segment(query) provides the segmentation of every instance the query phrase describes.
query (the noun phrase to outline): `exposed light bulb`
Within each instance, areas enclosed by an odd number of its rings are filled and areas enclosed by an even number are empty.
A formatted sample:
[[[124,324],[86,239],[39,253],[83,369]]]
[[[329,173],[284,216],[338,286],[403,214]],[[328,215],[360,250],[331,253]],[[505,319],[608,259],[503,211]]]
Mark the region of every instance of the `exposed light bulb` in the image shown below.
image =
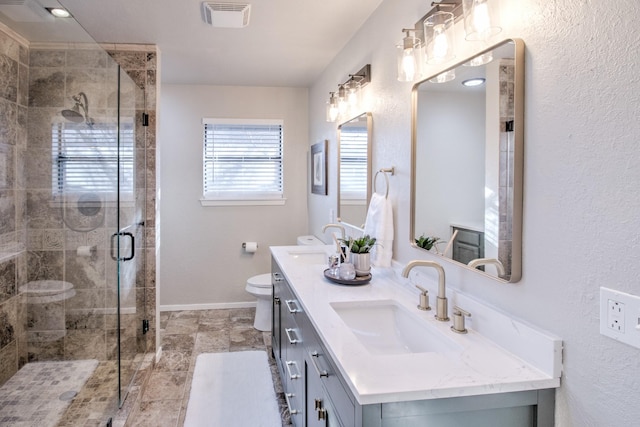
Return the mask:
[[[489,11],[486,2],[478,3],[475,8],[473,19],[476,30],[481,34],[481,38],[485,38],[484,36],[491,26],[490,23]]]
[[[465,27],[466,40],[471,41],[485,41],[502,31],[501,27],[497,24],[498,20],[495,11],[495,6],[491,7],[487,0],[463,0],[464,25]]]
[[[348,94],[347,98],[348,100],[349,105],[353,108],[357,108],[357,107],[359,103],[359,97],[360,85],[359,83],[355,81],[351,81],[349,85]]]
[[[449,45],[448,40],[445,31],[445,27],[442,23],[434,26],[434,43],[433,52],[434,56],[438,61],[444,58],[448,55]]]
[[[454,36],[452,29],[454,18],[453,13],[440,11],[431,15],[425,19],[424,24],[425,43],[426,47],[427,63],[432,64],[440,64],[455,58],[454,49],[455,42],[453,38]]]
[[[413,81],[421,75],[422,47],[420,39],[410,35],[410,31],[416,31],[412,29],[402,29],[407,34],[397,46],[398,58],[398,80],[408,82]]]

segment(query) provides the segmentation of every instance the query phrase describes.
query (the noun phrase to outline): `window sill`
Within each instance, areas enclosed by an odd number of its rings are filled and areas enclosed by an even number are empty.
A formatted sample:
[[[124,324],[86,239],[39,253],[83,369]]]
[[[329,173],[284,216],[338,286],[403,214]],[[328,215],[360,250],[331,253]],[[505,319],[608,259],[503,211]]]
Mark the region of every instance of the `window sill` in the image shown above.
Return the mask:
[[[269,206],[284,205],[286,201],[286,198],[282,198],[278,199],[258,199],[250,200],[216,199],[200,199],[201,206],[206,207],[229,206]]]

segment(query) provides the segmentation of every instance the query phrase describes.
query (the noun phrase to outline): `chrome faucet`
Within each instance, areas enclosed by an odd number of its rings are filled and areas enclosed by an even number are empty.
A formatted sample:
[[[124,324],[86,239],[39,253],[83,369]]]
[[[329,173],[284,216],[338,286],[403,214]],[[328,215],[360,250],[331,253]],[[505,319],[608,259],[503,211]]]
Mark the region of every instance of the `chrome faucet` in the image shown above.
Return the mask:
[[[470,261],[467,265],[472,268],[476,269],[475,268],[482,265],[495,265],[496,269],[497,269],[498,275],[503,276],[505,275],[505,270],[503,265],[498,259],[492,258],[478,258]]]
[[[448,304],[446,296],[445,277],[445,272],[442,266],[435,261],[423,260],[413,260],[406,265],[402,272],[402,276],[406,278],[409,276],[409,272],[415,267],[421,266],[422,267],[433,267],[438,273],[438,291],[435,318],[440,321],[449,321],[448,312]]]
[[[346,232],[344,226],[334,223],[330,223],[325,225],[324,225],[322,229],[322,232],[325,233],[328,228],[336,228],[340,229],[341,233],[341,239],[344,240],[346,235]]]

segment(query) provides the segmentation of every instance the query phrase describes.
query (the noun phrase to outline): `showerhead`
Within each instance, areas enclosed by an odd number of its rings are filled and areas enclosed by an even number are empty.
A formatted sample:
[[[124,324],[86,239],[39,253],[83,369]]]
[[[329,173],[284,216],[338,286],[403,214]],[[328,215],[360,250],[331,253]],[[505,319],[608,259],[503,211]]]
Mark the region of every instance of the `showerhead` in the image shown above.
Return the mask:
[[[84,121],[87,125],[92,126],[93,124],[93,119],[90,118],[88,114],[88,100],[84,92],[81,92],[71,97],[75,104],[71,109],[66,109],[61,111],[62,116],[66,119],[75,123],[79,123]]]
[[[79,123],[85,120],[83,116],[78,110],[78,106],[77,104],[71,109],[66,109],[61,112],[62,116],[66,119],[73,122]]]

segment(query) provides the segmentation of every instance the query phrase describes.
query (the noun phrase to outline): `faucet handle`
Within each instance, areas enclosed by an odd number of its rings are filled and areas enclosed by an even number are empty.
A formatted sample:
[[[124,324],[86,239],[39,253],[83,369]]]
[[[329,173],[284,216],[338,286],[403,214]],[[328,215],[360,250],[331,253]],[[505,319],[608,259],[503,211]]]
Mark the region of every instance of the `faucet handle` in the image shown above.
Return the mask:
[[[471,313],[464,310],[457,306],[453,306],[453,325],[451,326],[451,330],[457,333],[464,334],[468,332],[465,325],[465,317],[471,317]]]
[[[420,296],[420,301],[418,305],[417,304],[417,308],[424,311],[428,311],[432,309],[431,308],[429,304],[429,299],[428,292],[429,291],[418,285],[414,285],[421,291]]]

